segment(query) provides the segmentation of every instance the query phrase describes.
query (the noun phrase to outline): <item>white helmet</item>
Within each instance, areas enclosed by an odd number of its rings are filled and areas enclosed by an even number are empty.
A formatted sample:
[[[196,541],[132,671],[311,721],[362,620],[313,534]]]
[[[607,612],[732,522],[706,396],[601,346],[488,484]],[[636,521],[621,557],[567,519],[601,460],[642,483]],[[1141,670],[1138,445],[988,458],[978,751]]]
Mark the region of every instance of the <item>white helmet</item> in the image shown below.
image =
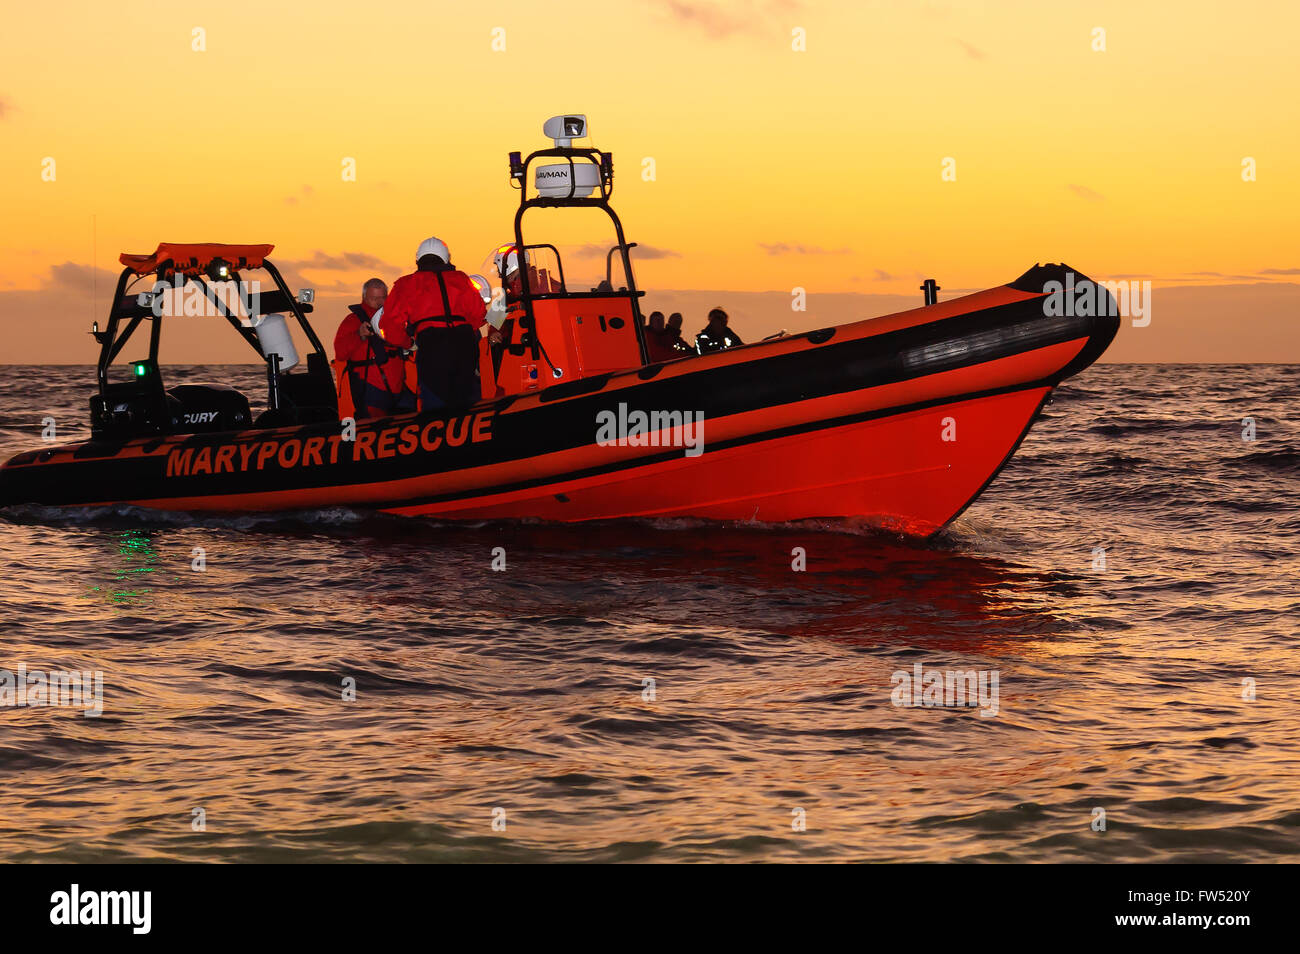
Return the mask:
[[[519,270],[519,254],[513,243],[505,243],[497,248],[493,257],[493,264],[508,277]],[[502,269],[502,262],[504,258],[506,268]]]
[[[450,257],[449,250],[446,244],[436,237],[431,236],[423,241],[418,247],[416,255],[416,261],[425,256],[431,254],[439,256],[446,263],[450,263]]]
[[[492,301],[492,288],[488,280],[483,276],[478,274],[474,274],[469,276],[470,281],[485,303]]]

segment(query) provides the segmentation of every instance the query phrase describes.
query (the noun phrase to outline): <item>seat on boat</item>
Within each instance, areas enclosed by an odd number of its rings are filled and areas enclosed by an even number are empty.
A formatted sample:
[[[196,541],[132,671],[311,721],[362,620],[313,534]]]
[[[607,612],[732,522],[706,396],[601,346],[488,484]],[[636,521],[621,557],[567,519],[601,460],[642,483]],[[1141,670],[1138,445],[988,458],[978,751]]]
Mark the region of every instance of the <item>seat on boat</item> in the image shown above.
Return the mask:
[[[307,356],[307,367],[304,373],[287,372],[279,375],[277,385],[280,401],[279,409],[267,409],[257,419],[255,427],[276,427],[338,420],[337,396],[332,372],[326,355],[313,352]]]
[[[103,395],[95,394],[90,399],[93,436],[109,436],[125,438],[156,433],[165,433],[170,430],[171,416],[167,395],[156,368],[150,368],[143,374],[137,374],[126,380],[107,384]]]

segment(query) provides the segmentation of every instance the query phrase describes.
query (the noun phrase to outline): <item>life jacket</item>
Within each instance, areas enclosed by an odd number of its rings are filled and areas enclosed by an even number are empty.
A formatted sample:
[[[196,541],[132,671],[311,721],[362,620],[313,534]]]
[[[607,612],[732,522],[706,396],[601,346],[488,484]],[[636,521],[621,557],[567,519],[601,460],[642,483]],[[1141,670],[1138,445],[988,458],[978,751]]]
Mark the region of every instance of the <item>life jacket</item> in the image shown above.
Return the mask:
[[[367,339],[369,346],[368,358],[359,362],[354,360],[345,362],[349,371],[373,366],[378,367],[383,366],[390,357],[388,350],[378,333]],[[364,324],[371,324],[371,318],[360,305],[353,304],[349,306],[349,311],[354,315]]]
[[[411,321],[406,323],[406,332],[411,339],[415,340],[420,332],[431,327],[441,327],[448,328],[460,325],[472,327],[469,319],[453,312],[445,283],[444,272],[452,269],[450,265],[432,271],[437,280],[443,307],[442,315],[429,316]]]
[[[680,356],[673,345],[673,339],[667,330],[657,330],[646,326],[646,342],[650,360],[656,362],[671,360]]]
[[[729,327],[725,327],[716,337],[707,326],[696,337],[696,350],[701,354],[707,354],[742,345],[743,341]]]
[[[414,345],[413,334],[436,327],[459,327],[462,323],[475,331],[485,322],[486,306],[467,275],[442,262],[438,268],[421,268],[396,280],[390,292],[380,324],[380,329],[387,342],[409,349]]]
[[[365,407],[363,396],[368,383],[397,397],[405,387],[405,369],[398,382],[393,382],[386,366],[390,361],[404,361],[400,349],[389,347],[378,333],[364,339],[368,346],[367,358],[363,360],[349,360],[343,363],[353,408]],[[349,305],[349,311],[364,324],[369,324],[371,319],[360,305]],[[375,368],[378,373],[373,375],[367,373],[368,368]],[[373,382],[376,377],[379,382],[378,386]],[[340,384],[340,393],[344,390]]]

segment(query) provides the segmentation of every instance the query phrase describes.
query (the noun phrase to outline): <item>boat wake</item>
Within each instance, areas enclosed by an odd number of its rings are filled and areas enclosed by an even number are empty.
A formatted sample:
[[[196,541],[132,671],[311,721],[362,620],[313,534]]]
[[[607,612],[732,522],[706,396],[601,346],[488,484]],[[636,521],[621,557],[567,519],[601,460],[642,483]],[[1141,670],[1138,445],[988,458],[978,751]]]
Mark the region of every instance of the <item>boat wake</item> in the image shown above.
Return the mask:
[[[930,550],[959,551],[977,548],[1011,549],[999,527],[962,520],[925,541],[892,530],[873,518],[859,517],[802,519],[784,522],[753,520],[738,521],[688,517],[638,517],[574,523],[533,518],[506,520],[453,521],[424,517],[412,518],[357,508],[331,507],[296,511],[231,514],[160,510],[127,505],[71,507],[24,504],[0,508],[0,521],[19,526],[88,527],[141,530],[179,528],[228,529],[242,531],[291,532],[341,530],[387,536],[396,530],[409,537],[414,527],[427,531],[519,531],[540,530],[595,534],[606,537],[623,529],[637,536],[647,531],[669,535],[707,531],[727,531],[758,536],[791,533],[857,537],[896,546],[901,543]]]
[[[354,527],[375,520],[400,520],[382,514],[343,507],[277,513],[219,514],[158,510],[127,505],[118,505],[74,508],[27,504],[0,508],[0,520],[17,525],[37,524],[55,526],[101,526],[111,528],[149,529],[177,527],[204,527],[243,530],[270,529],[293,529],[329,527]]]

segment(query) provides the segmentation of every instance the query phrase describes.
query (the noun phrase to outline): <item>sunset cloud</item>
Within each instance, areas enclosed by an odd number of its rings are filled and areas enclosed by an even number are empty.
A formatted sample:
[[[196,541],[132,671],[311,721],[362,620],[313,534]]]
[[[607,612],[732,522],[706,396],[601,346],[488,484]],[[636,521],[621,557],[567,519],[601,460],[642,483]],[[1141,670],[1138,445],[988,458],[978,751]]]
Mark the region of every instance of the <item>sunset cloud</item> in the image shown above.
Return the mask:
[[[679,252],[670,249],[638,243],[631,251],[632,257],[644,260],[655,260],[681,257]],[[588,243],[573,250],[570,254],[580,258],[604,258],[609,252],[612,246],[593,243]]]
[[[1066,188],[1079,197],[1089,201],[1103,201],[1104,197],[1095,191],[1085,186],[1076,184],[1068,184]]]
[[[308,185],[302,186],[298,195],[290,196],[285,198],[285,203],[291,205],[297,205],[301,199],[304,200],[311,197],[314,191],[312,187]]]
[[[848,248],[828,249],[817,246],[812,246],[799,244],[777,243],[760,243],[759,246],[769,255],[834,255],[849,254],[852,250]]]
[[[633,257],[650,260],[651,259],[681,258],[680,252],[670,249],[653,246],[639,244],[631,250]]]
[[[316,250],[310,258],[298,260],[278,260],[274,262],[281,270],[292,269],[299,271],[339,271],[384,270],[392,272],[401,272],[401,268],[383,260],[379,257],[368,253],[347,251],[336,254],[329,254],[321,250]]]
[[[90,266],[69,261],[51,266],[49,278],[42,284],[42,291],[60,290],[75,294],[90,294],[97,291],[105,295],[105,302],[115,286],[120,272],[92,268]]]
[[[747,1],[729,4],[730,10],[718,3],[688,2],[684,0],[667,0],[661,6],[677,24],[698,28],[711,38],[717,39],[743,33],[758,32],[768,19],[779,13],[790,14],[800,10],[800,4],[789,0],[771,0],[765,3]]]

